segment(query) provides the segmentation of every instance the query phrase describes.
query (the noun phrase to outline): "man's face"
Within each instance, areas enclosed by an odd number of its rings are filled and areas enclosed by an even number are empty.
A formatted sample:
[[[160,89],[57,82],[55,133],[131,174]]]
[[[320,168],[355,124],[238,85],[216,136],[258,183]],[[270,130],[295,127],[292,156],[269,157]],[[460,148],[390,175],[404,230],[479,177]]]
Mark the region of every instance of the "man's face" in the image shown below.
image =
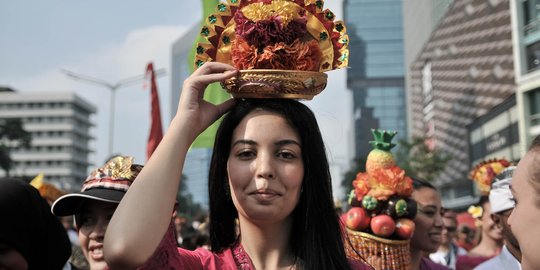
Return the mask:
[[[495,223],[501,228],[503,235],[503,236],[508,243],[509,244],[518,249],[519,249],[519,244],[517,240],[510,229],[510,228],[508,224],[508,218],[511,214],[513,209],[509,209],[502,212],[492,214],[492,218]]]
[[[457,222],[454,218],[443,217],[443,224],[442,236],[441,245],[448,245],[453,242],[456,236]]]

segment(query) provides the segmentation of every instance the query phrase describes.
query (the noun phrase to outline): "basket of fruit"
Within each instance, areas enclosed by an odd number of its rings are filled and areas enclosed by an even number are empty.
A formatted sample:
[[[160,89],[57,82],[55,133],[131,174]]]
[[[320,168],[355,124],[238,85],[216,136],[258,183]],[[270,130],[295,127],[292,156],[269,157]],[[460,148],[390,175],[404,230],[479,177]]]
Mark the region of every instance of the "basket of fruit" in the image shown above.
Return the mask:
[[[353,182],[353,188],[349,195],[349,203],[351,207],[342,218],[347,228],[347,236],[345,241],[347,256],[357,259],[365,259],[377,269],[409,269],[410,261],[409,241],[415,229],[414,218],[417,212],[417,204],[410,196],[413,190],[412,181],[401,168],[397,166],[390,150],[395,146],[391,141],[397,132],[377,130],[371,130],[375,140],[369,142],[373,147],[366,160],[366,172],[359,172]]]

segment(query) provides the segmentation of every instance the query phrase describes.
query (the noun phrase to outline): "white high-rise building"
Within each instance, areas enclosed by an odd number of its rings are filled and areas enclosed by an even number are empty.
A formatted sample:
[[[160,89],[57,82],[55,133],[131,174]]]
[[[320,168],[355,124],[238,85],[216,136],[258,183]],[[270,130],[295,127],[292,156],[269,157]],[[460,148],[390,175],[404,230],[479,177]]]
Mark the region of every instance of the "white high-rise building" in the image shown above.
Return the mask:
[[[82,182],[87,177],[87,170],[90,165],[88,157],[90,152],[89,143],[93,138],[90,134],[89,130],[93,125],[90,120],[90,116],[96,112],[96,107],[75,94],[70,92],[32,93],[18,93],[11,89],[0,87],[0,119],[13,118],[18,118],[22,120],[24,129],[30,133],[32,138],[31,146],[27,148],[20,148],[11,150],[11,158],[15,164],[10,172],[10,176],[34,176],[40,173],[45,175],[44,180],[53,183],[66,190],[78,190]],[[5,172],[0,170],[0,177],[5,177]]]

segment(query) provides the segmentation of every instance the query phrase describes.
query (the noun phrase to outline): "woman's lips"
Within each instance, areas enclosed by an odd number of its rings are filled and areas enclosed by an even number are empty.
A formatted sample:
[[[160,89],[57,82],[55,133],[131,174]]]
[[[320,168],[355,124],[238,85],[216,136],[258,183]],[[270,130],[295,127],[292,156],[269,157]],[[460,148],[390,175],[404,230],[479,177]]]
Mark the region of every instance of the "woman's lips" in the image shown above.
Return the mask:
[[[441,242],[442,238],[442,236],[441,232],[431,232],[430,234],[429,232],[429,237],[433,240],[437,242]]]
[[[267,190],[258,190],[254,192],[253,192],[249,194],[257,199],[257,200],[262,201],[270,201],[280,196],[281,196],[281,194],[275,191],[266,189]]]
[[[96,261],[104,260],[103,251],[103,246],[101,245],[97,245],[93,246],[90,246],[89,249],[89,254],[92,259]]]

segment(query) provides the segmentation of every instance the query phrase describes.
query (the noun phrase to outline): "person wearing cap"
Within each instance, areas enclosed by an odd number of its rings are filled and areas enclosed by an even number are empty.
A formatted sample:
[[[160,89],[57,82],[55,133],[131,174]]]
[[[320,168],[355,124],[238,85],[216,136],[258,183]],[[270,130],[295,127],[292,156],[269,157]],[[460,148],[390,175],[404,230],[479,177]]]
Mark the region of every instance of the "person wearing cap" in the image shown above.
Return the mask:
[[[516,166],[510,166],[496,176],[490,188],[489,199],[491,206],[491,217],[494,223],[501,228],[504,239],[504,245],[499,255],[477,266],[474,270],[496,270],[501,269],[506,270],[521,269],[520,261],[521,257],[521,253],[519,245],[508,224],[508,218],[512,212],[515,205],[510,188],[512,180],[512,176],[515,170]]]
[[[540,241],[540,230],[538,229],[540,225],[540,168],[539,164],[540,156],[540,136],[537,136],[532,142],[528,151],[519,162],[512,177],[511,189],[515,206],[511,214],[508,219],[508,224],[519,243],[521,254],[521,266],[523,270],[535,270],[540,269],[540,260],[538,244]]]
[[[142,168],[141,165],[133,164],[133,158],[126,156],[117,156],[108,161],[105,165],[92,171],[83,183],[81,191],[76,193],[67,194],[57,199],[53,204],[51,210],[54,215],[59,216],[65,216],[74,215],[81,248],[87,260],[91,270],[102,270],[108,268],[103,256],[103,245],[105,233],[110,219],[114,213],[118,204]]]
[[[1,216],[0,225],[0,269],[24,269],[33,270],[37,269],[58,270],[63,269],[71,254],[71,244],[65,231],[58,218],[51,214],[49,205],[45,199],[41,197],[37,189],[20,180],[8,179],[0,181],[0,212]]]

